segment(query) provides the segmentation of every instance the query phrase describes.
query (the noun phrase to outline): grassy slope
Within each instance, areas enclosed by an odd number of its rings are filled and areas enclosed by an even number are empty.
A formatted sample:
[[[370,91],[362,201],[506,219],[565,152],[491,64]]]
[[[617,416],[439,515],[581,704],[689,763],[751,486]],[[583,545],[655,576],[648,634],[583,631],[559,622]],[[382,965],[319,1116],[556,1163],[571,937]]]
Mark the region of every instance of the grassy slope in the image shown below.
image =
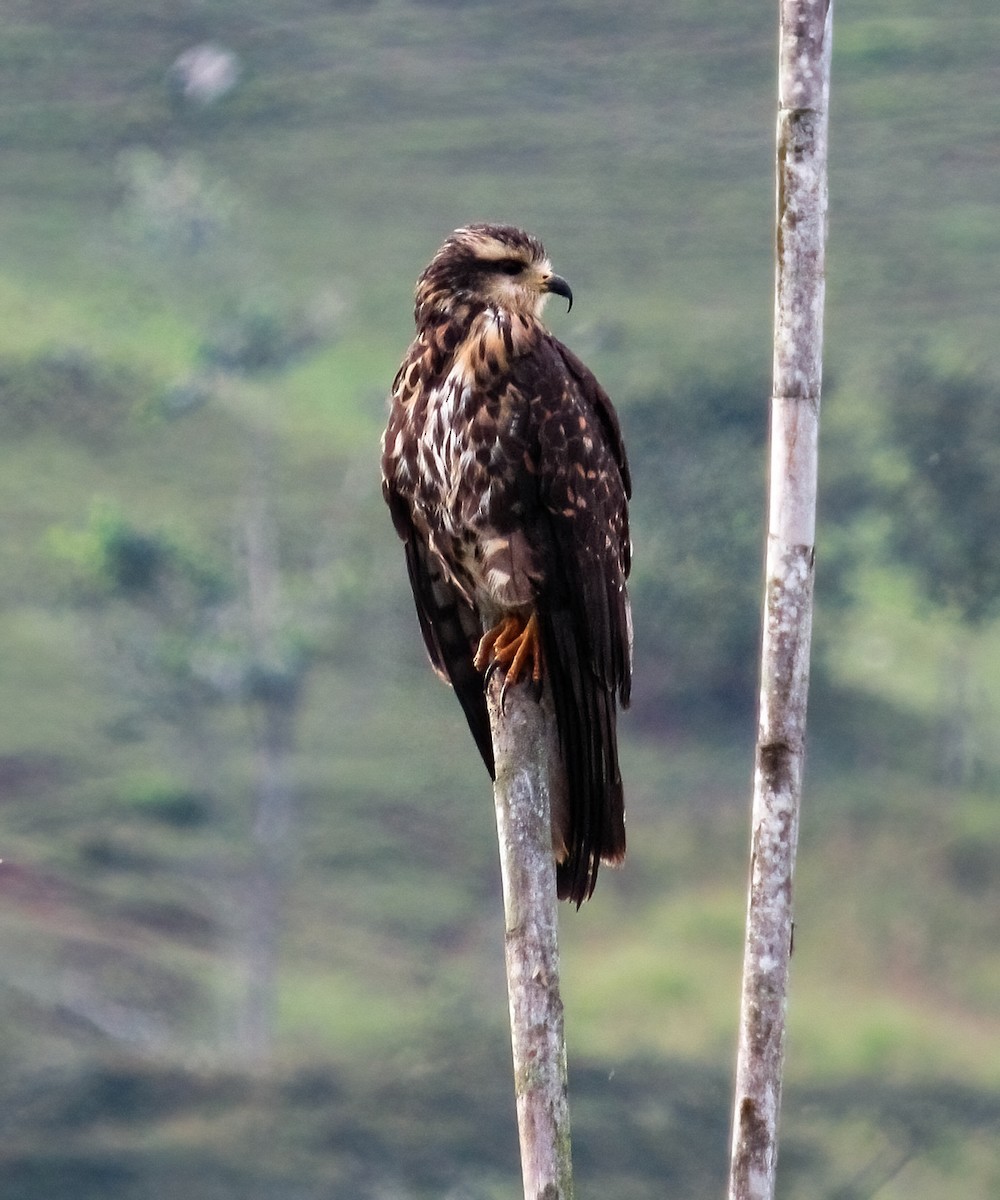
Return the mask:
[[[8,253],[0,285],[0,357],[71,347],[136,368],[151,395],[189,371],[216,304],[247,287],[304,302],[333,286],[353,305],[338,343],[265,387],[239,385],[184,422],[125,428],[94,447],[52,430],[28,431],[3,446],[4,663],[6,796],[4,858],[14,866],[5,1007],[43,1060],[102,1059],[99,1038],[64,1024],[59,998],[85,961],[87,988],[151,1010],[177,1047],[214,1046],[234,995],[245,757],[238,717],[217,713],[212,727],[232,771],[216,764],[217,808],[208,828],[175,832],[135,808],[133,780],[159,771],[184,777],[190,744],[154,721],[139,743],[109,737],[135,702],[85,617],[67,606],[61,575],[42,549],[51,525],[80,523],[95,496],[112,497],[144,524],[167,523],[209,546],[224,546],[247,475],[254,428],[276,431],[280,520],[295,560],[302,528],[349,527],[335,536],[368,539],[377,586],[399,587],[398,565],[364,465],[340,483],[346,462],[373,454],[385,384],[408,334],[407,288],[443,231],[475,214],[517,220],[541,231],[581,302],[558,331],[584,348],[601,322],[625,326],[625,349],[593,356],[613,392],[623,396],[708,355],[755,361],[767,356],[772,14],[731,4],[709,25],[699,5],[523,8],[515,21],[491,8],[384,3],[344,13],[287,4],[265,18],[236,1],[164,14],[160,5],[19,5],[5,40],[0,103],[0,232]],[[463,736],[448,696],[430,684],[408,637],[344,648],[333,630],[332,654],[311,675],[299,742],[304,840],[291,902],[281,1000],[284,1057],[320,1052],[345,1070],[371,1047],[427,1072],[434,1032],[465,1020],[503,1037],[487,790],[471,756],[429,760],[423,747]],[[995,1087],[998,877],[990,859],[971,893],[960,868],[970,847],[1000,845],[990,790],[1000,764],[989,760],[981,793],[931,787],[929,751],[914,759],[906,721],[870,722],[861,700],[853,765],[817,747],[803,837],[790,1068],[793,1081],[886,1077],[904,1088],[932,1076]],[[997,21],[987,5],[969,5],[966,20],[911,1],[873,17],[839,13],[828,353],[839,381],[830,420],[872,426],[873,470],[893,469],[880,440],[879,383],[900,348],[929,337],[933,354],[997,365],[991,306],[997,233],[995,161],[982,139],[998,99],[984,87]],[[634,860],[583,916],[566,920],[565,987],[574,1057],[598,1056],[632,1079],[634,1055],[677,1055],[728,1067],[739,960],[747,754],[693,746],[629,746]],[[872,566],[838,632],[837,675],[926,722],[939,703],[939,667],[954,632],[914,613],[907,583]],[[120,155],[137,145],[194,157],[205,180],[223,180],[237,204],[213,275],[138,247],[123,225]],[[234,45],[247,65],[242,89],[212,113],[172,115],[161,80],[175,52],[206,35]],[[864,1128],[793,1117],[791,1128],[854,1157],[879,1153]],[[963,1195],[992,1195],[992,1169],[971,1133],[962,1143]],[[902,1173],[898,1195],[936,1194],[944,1159]],[[243,1145],[255,1118],[235,1118],[220,1144]],[[190,1134],[163,1125],[156,1137],[190,1155]],[[22,1052],[10,1041],[2,1053],[22,1073]],[[988,636],[976,653],[986,663],[999,652]]]

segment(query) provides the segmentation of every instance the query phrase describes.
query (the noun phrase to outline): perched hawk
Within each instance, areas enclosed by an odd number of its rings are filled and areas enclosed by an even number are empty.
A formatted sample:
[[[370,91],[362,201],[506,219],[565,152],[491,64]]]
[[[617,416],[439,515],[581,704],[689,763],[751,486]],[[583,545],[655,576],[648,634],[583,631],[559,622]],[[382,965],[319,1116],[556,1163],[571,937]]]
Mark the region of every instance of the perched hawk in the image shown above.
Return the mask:
[[[552,269],[540,242],[515,227],[479,224],[457,230],[446,240],[416,284],[416,336],[395,379],[382,456],[383,491],[402,541],[422,634],[433,666],[454,687],[491,777],[495,772],[484,682],[494,668],[506,672],[505,687],[525,680],[545,689],[555,713],[565,795],[553,800],[553,837],[559,896],[580,903],[592,894],[600,862],[621,863],[625,853],[624,805],[616,742],[616,704],[628,704],[631,674],[631,624],[626,582],[630,564],[628,521],[629,473],[618,421],[610,399],[584,364],[544,328],[539,315],[550,292],[572,301],[571,288]]]

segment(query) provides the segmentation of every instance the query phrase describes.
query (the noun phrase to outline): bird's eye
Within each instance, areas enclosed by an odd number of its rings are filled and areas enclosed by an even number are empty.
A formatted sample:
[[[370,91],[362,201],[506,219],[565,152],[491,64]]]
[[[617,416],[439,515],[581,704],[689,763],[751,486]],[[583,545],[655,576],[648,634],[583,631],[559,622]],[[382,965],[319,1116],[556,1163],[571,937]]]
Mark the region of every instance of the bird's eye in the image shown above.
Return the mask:
[[[521,273],[524,268],[524,264],[519,260],[512,258],[504,258],[495,261],[492,265],[494,271],[509,276],[515,276]]]

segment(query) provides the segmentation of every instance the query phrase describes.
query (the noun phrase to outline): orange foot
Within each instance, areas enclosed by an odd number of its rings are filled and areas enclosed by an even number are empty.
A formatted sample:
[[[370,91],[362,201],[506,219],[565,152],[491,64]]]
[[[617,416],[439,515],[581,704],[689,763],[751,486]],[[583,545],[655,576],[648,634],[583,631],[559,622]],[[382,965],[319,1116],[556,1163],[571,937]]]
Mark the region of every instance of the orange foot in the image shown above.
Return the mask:
[[[529,678],[536,687],[541,685],[543,673],[543,653],[539,625],[536,613],[532,612],[527,620],[517,615],[507,615],[495,626],[486,632],[480,640],[474,661],[477,670],[487,672],[487,677],[496,669],[501,668],[505,671],[504,695],[508,687],[521,681],[523,677]]]

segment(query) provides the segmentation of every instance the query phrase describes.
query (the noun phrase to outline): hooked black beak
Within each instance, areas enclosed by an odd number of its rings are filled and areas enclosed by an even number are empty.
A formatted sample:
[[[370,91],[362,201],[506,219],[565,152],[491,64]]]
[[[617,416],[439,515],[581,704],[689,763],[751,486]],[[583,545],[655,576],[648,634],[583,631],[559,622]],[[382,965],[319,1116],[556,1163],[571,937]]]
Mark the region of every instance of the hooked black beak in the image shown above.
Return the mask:
[[[568,304],[567,313],[572,309],[573,299],[573,293],[567,281],[558,275],[553,274],[548,277],[544,284],[544,292],[562,296],[568,300]]]

